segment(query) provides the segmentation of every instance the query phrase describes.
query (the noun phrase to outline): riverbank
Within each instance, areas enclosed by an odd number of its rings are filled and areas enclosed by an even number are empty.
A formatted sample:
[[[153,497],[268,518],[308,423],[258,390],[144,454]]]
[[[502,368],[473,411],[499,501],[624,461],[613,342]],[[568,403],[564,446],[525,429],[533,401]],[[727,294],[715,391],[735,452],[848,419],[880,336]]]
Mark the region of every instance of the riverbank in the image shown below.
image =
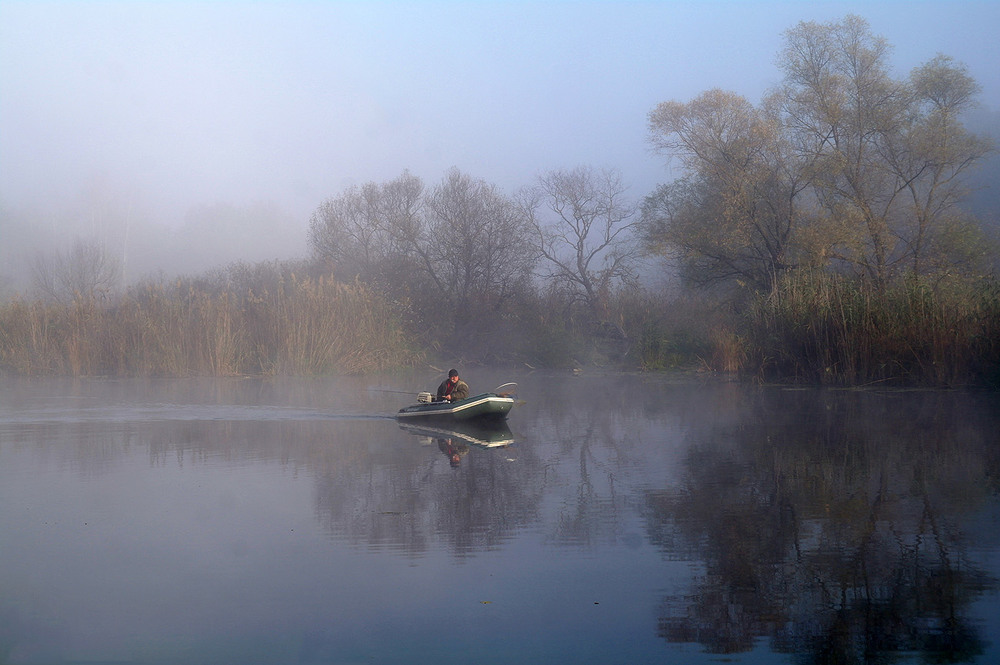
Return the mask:
[[[16,298],[0,306],[0,372],[17,375],[112,376],[192,376],[365,374],[433,362],[553,369],[599,368],[622,371],[709,371],[759,381],[842,386],[877,384],[1000,389],[1000,285],[990,280],[931,285],[917,282],[877,290],[861,282],[823,275],[788,278],[773,293],[750,297],[742,307],[726,307],[695,299],[621,298],[614,307],[620,326],[594,325],[583,317],[554,316],[554,309],[538,305],[516,309],[488,334],[450,337],[398,303],[391,303],[362,285],[340,283],[327,276],[300,278],[288,273],[265,287],[245,285],[238,288],[186,279],[134,287],[112,303],[78,300],[64,304]]]

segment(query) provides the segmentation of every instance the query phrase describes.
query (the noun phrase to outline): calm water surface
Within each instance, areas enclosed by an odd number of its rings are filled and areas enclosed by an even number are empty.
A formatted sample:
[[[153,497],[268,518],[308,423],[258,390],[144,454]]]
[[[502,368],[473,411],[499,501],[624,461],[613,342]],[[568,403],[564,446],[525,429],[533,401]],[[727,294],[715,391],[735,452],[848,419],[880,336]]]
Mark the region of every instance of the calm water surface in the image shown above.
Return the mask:
[[[442,377],[432,373],[350,379],[35,380],[0,378],[0,663],[765,663],[1000,662],[1000,401],[996,395],[938,392],[792,390],[658,376],[574,376],[467,370],[473,393],[517,380],[520,401],[509,418],[509,431],[478,436],[401,429],[392,415],[419,390],[433,390]]]

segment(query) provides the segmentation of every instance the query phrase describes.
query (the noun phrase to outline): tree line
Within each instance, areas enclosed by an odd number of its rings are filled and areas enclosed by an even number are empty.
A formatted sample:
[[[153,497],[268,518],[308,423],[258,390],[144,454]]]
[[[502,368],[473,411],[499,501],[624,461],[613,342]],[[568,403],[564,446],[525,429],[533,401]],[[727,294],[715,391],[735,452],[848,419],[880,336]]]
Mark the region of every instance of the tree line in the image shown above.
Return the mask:
[[[311,217],[309,241],[315,255],[340,281],[361,281],[398,305],[429,343],[488,361],[501,361],[510,353],[518,354],[539,332],[532,319],[551,329],[558,317],[566,331],[625,340],[628,336],[615,317],[614,306],[626,291],[637,288],[638,245],[633,230],[637,223],[637,206],[625,197],[626,188],[618,172],[580,167],[546,173],[535,184],[508,197],[491,184],[452,168],[437,185],[428,188],[420,178],[405,172],[393,181],[356,186],[322,204]]]
[[[239,302],[288,296],[288,273],[303,288],[334,280],[364,295],[402,341],[394,358],[444,356],[462,361],[556,367],[590,364],[646,369],[686,366],[742,372],[759,378],[855,384],[881,380],[947,384],[1000,381],[1000,289],[996,279],[997,243],[983,224],[961,208],[969,172],[994,149],[990,141],[965,129],[962,116],[974,105],[979,88],[964,66],[941,54],[897,80],[889,70],[890,45],[859,16],[828,23],[803,22],[787,31],[778,61],[784,80],[756,106],[733,91],[709,90],[686,102],[665,101],[649,112],[649,140],[654,149],[683,166],[683,175],[636,202],[618,171],[584,166],[545,173],[512,195],[455,167],[434,185],[406,171],[393,180],[352,187],[322,202],[311,215],[308,236],[312,256],[300,266],[257,266],[267,280],[246,281],[247,267],[238,265],[190,283]],[[36,283],[49,306],[120,308],[108,287],[116,275],[112,261],[96,249],[78,245],[69,253],[36,262]],[[651,284],[649,263],[657,258],[684,288],[671,294]],[[10,322],[1,324],[10,356]]]
[[[689,102],[663,102],[648,117],[653,145],[684,163],[686,176],[662,186],[645,201],[646,241],[677,253],[687,278],[701,283],[739,280],[758,290],[773,290],[783,275],[809,268],[854,276],[882,291],[904,276],[937,279],[955,273],[978,277],[988,266],[987,242],[981,227],[957,206],[967,192],[963,176],[993,149],[990,141],[965,130],[961,117],[973,105],[979,88],[964,66],[941,54],[913,70],[906,80],[894,80],[889,73],[889,44],[871,33],[865,20],[852,16],[833,24],[803,23],[788,31],[779,62],[785,80],[756,107],[735,93],[711,89]]]

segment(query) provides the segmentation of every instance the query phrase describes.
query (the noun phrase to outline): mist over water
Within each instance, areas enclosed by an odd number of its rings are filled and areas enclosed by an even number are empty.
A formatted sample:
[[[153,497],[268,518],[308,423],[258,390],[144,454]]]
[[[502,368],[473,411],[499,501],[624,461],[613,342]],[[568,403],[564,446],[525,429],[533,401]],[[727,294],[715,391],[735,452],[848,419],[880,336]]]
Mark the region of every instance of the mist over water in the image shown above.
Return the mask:
[[[475,393],[516,379],[519,402],[509,418],[511,444],[487,449],[455,436],[413,434],[398,425],[392,414],[441,378],[428,372],[345,379],[2,379],[0,389],[0,652],[8,663],[110,662],[157,663],[318,662],[661,662],[664,658],[695,662],[820,662],[862,653],[899,662],[993,662],[997,657],[997,582],[1000,572],[996,396],[961,392],[788,390],[657,376],[580,376],[471,369],[463,374]]]

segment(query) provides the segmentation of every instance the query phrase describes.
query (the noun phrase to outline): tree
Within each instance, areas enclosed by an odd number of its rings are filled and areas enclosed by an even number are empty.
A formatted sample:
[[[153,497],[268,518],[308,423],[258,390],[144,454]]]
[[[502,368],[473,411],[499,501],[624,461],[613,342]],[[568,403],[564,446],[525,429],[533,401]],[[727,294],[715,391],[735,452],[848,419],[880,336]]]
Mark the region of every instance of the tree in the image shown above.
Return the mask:
[[[419,249],[426,241],[422,214],[424,187],[421,179],[405,171],[400,177],[386,183],[371,182],[359,187],[352,187],[338,197],[324,201],[310,218],[309,243],[315,255],[331,263],[337,276],[345,280],[358,279],[387,291],[404,291],[421,259]]]
[[[735,281],[761,289],[770,288],[780,274],[794,265],[794,232],[803,213],[798,202],[805,182],[786,150],[775,114],[754,108],[745,98],[730,92],[712,89],[686,104],[675,102],[661,103],[649,116],[651,140],[657,150],[680,159],[689,174],[675,183],[663,185],[643,201],[641,223],[646,247],[656,253],[672,253],[679,259],[684,277],[700,285]]]
[[[942,55],[914,71],[908,82],[890,78],[888,60],[890,47],[883,38],[872,35],[865,19],[849,15],[843,21],[825,24],[801,23],[786,33],[786,44],[780,62],[786,78],[778,94],[786,135],[805,160],[814,194],[824,215],[839,222],[840,236],[827,239],[831,258],[856,267],[880,289],[902,271],[920,272],[930,257],[930,239],[955,221],[951,214],[960,194],[960,175],[987,153],[988,143],[969,134],[957,119],[969,106],[978,87],[961,67]],[[949,263],[948,256],[938,255],[940,262]]]
[[[449,171],[427,200],[428,225],[429,229],[427,248],[422,250],[426,271],[456,315],[456,326],[460,331],[466,329],[472,321],[497,310],[529,283],[534,262],[534,255],[528,243],[529,234],[525,218],[512,201],[500,193],[495,186],[462,173],[456,168]]]
[[[122,273],[121,262],[117,257],[106,252],[103,245],[96,240],[88,241],[77,238],[69,250],[48,255],[38,253],[32,267],[34,286],[42,296],[61,304],[69,304],[74,302],[89,303],[108,299],[120,285]]]
[[[632,232],[636,224],[637,206],[626,197],[626,189],[619,172],[612,170],[596,171],[587,167],[579,167],[570,171],[556,170],[540,176],[535,186],[523,190],[520,196],[521,205],[534,233],[535,248],[544,265],[543,278],[564,291],[572,301],[583,301],[595,321],[610,324],[609,297],[616,289],[633,285],[636,278],[637,247]]]
[[[901,150],[890,155],[891,165],[905,183],[912,213],[899,238],[904,243],[913,273],[940,272],[952,264],[976,260],[972,249],[979,245],[977,231],[968,216],[957,210],[957,205],[969,192],[961,177],[973,165],[983,160],[991,150],[990,142],[966,132],[961,123],[962,113],[971,107],[980,87],[968,74],[966,68],[947,56],[940,55],[912,71],[910,80],[915,100],[921,111],[913,119],[900,143]],[[962,242],[969,236],[977,236],[977,242]]]
[[[680,159],[688,172],[682,181],[658,188],[645,202],[642,227],[647,249],[679,256],[687,277],[698,283],[739,282],[761,289],[770,288],[782,273],[805,265],[858,272],[882,289],[900,274],[952,269],[968,259],[975,230],[955,208],[962,194],[961,176],[990,150],[989,143],[966,132],[959,115],[970,106],[978,88],[963,68],[942,55],[914,71],[908,80],[898,81],[889,76],[889,45],[859,17],[849,16],[842,21],[825,24],[805,22],[786,32],[779,63],[784,73],[783,84],[756,108],[740,96],[714,89],[688,103],[664,102],[649,115],[650,141],[657,150]]]
[[[424,330],[435,337],[467,337],[490,328],[506,302],[529,282],[535,257],[528,243],[528,227],[520,210],[494,186],[452,168],[436,188],[427,192],[420,179],[407,173],[385,184],[369,183],[324,202],[311,217],[309,241],[317,257],[331,262],[340,279],[358,279],[376,288],[396,302],[407,303],[424,324]]]

